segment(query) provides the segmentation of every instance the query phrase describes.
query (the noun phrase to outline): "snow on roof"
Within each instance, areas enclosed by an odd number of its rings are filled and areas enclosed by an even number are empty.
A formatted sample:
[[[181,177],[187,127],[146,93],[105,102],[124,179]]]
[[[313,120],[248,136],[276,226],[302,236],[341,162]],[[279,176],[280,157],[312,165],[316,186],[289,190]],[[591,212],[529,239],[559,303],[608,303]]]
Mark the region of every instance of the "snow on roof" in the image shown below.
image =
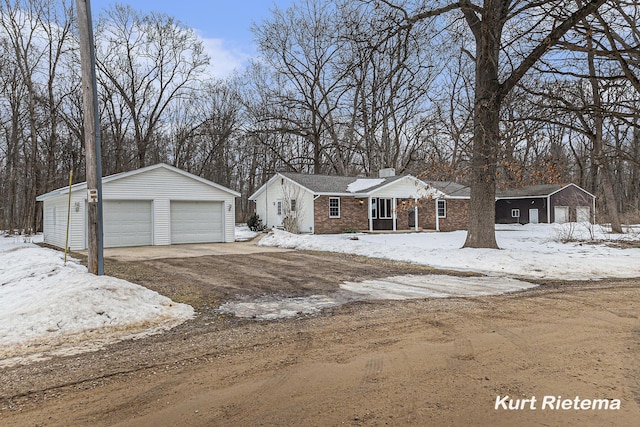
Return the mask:
[[[346,187],[346,191],[352,193],[357,193],[363,191],[381,184],[386,180],[383,178],[372,179],[360,178],[351,183]]]

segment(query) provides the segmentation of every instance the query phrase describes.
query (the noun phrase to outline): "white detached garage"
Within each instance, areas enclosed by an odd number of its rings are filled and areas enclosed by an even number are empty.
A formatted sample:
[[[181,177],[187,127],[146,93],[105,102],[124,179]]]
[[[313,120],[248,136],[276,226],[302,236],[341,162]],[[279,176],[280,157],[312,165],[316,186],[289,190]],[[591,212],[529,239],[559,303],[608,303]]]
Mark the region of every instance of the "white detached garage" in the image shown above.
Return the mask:
[[[225,187],[166,164],[159,164],[102,178],[104,247],[112,247],[227,242],[234,242],[235,210],[235,200],[240,194]],[[37,201],[43,201],[43,220],[44,242],[64,249],[65,241],[69,187],[65,187],[37,197]],[[71,205],[69,245],[70,250],[87,249],[87,186],[85,182],[71,186]]]

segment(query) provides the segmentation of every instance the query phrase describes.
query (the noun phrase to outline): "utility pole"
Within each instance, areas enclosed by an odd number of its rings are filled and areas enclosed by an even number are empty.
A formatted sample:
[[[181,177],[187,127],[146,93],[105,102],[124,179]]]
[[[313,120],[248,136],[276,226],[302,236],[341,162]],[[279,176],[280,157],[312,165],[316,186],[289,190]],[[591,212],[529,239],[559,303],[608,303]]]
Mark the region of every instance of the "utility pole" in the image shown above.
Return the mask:
[[[100,127],[97,97],[97,84],[95,70],[95,51],[90,4],[89,0],[76,0],[82,77],[85,146],[86,160],[88,231],[88,266],[89,272],[98,275],[104,275],[102,213],[102,177],[100,139]]]

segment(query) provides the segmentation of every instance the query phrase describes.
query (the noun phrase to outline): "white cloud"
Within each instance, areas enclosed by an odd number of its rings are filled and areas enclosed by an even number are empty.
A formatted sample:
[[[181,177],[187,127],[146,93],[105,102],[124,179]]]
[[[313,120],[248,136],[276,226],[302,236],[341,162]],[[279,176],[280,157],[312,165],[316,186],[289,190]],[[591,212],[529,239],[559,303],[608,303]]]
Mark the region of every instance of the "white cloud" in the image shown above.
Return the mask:
[[[245,65],[251,55],[239,49],[228,47],[223,39],[203,37],[200,33],[198,33],[206,52],[210,57],[210,63],[208,67],[208,71],[213,77],[222,78],[230,76],[235,71],[240,71]]]

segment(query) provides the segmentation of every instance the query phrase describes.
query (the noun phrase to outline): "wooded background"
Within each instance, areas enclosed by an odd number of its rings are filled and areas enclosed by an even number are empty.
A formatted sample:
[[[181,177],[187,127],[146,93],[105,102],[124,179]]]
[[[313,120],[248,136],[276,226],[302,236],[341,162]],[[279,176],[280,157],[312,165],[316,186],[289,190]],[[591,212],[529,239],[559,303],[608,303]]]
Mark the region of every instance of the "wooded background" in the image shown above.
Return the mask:
[[[170,16],[158,13],[145,14],[120,3],[94,18],[104,176],[165,162],[243,193],[239,206],[239,220],[245,219],[252,210],[247,198],[276,171],[375,176],[380,168],[389,167],[430,180],[449,180],[470,184],[470,163],[472,154],[476,44],[465,21],[464,11],[476,11],[481,17],[486,10],[466,0],[455,4],[462,12],[419,15],[441,4],[436,1],[300,1],[287,10],[276,9],[253,29],[260,55],[228,79],[215,79],[210,72],[210,59],[196,33]],[[576,23],[519,81],[502,102],[496,170],[497,186],[512,188],[529,184],[574,182],[598,196],[598,222],[609,222],[612,210],[626,222],[640,222],[640,8],[637,1],[609,1],[596,12]],[[42,215],[35,196],[66,185],[71,168],[77,181],[85,180],[80,71],[74,0],[0,0],[0,229],[40,229]],[[583,3],[577,0],[534,2],[502,1],[508,16],[499,45],[499,72],[508,75],[532,47]]]

